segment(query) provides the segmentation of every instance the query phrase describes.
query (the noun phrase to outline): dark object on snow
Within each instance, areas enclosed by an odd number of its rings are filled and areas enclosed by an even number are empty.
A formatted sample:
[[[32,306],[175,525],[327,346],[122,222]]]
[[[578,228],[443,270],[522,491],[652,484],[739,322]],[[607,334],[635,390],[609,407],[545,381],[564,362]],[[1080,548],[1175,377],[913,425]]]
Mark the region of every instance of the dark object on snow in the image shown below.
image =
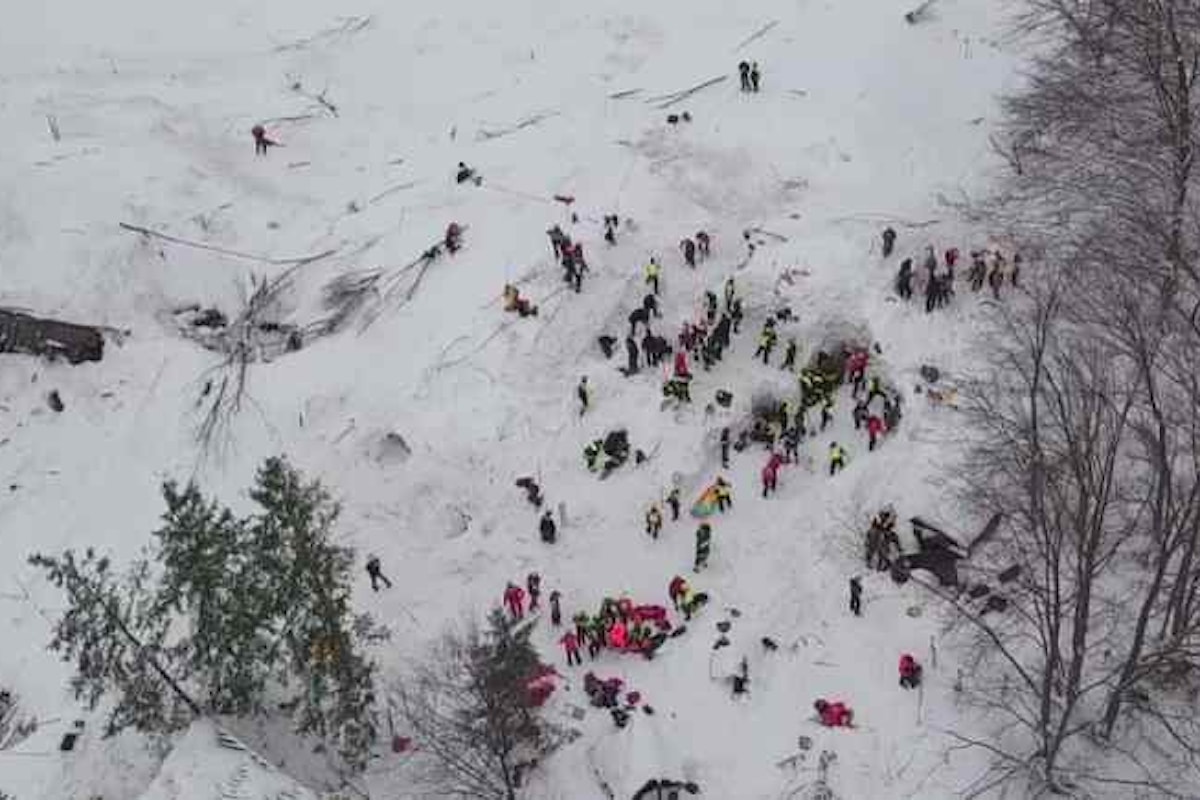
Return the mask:
[[[611,336],[603,335],[598,338],[598,342],[601,349],[606,358],[611,358],[613,354],[616,342],[616,339]]]
[[[76,364],[86,361],[100,361],[103,355],[104,340],[98,329],[87,326],[34,317],[27,314],[0,309],[0,353],[20,353],[50,358],[65,357],[70,364]]]
[[[1021,567],[1019,564],[1015,564],[1002,571],[997,575],[997,580],[1001,583],[1008,583],[1016,579],[1021,574]]]
[[[685,111],[681,114],[669,114],[667,117],[668,124],[674,125],[683,122],[691,122],[692,120],[690,113]]]
[[[920,547],[924,550],[935,548],[945,549],[955,554],[957,558],[966,558],[966,549],[956,540],[943,530],[919,517],[910,518],[913,533],[917,540]]]
[[[919,371],[921,376],[926,382],[933,383],[937,382],[940,378],[940,371],[935,367],[931,365],[922,365]]]
[[[931,8],[935,0],[924,0],[920,5],[904,14],[905,21],[909,24],[916,24],[927,20],[931,18]]]
[[[1006,610],[1008,606],[1008,600],[1004,597],[992,594],[987,600],[981,613],[994,612],[1002,612]]]
[[[194,327],[222,328],[227,326],[228,322],[227,317],[218,308],[207,308],[198,312],[191,322]]]
[[[63,735],[59,747],[60,751],[68,752],[73,750],[84,729],[84,724],[83,720],[76,720],[73,724],[72,730]]]
[[[470,182],[478,186],[482,184],[482,179],[473,168],[469,167],[463,162],[459,162],[455,180],[459,184]]]
[[[772,652],[778,650],[778,645],[771,637],[762,637],[761,643],[765,650]]]
[[[527,501],[539,509],[544,501],[538,484],[534,481],[532,477],[527,476],[516,479],[515,485],[525,490]]]
[[[988,521],[978,535],[972,540],[968,546],[968,554],[972,554],[980,547],[988,542],[995,534],[998,530],[1003,518],[1003,514],[997,511]]]
[[[969,588],[967,594],[972,599],[978,599],[988,595],[991,591],[987,585],[983,584],[977,584]]]
[[[47,397],[47,402],[50,408],[57,413],[61,413],[64,409],[64,405],[58,390],[51,390]]]
[[[918,517],[911,518],[913,533],[917,540],[920,548],[918,553],[904,556],[901,560],[906,570],[924,569],[934,574],[942,586],[958,586],[957,562],[967,557],[966,549],[942,530]]]
[[[697,795],[700,791],[699,786],[693,782],[682,782],[663,778],[649,780],[633,795],[632,800],[679,800],[681,790],[691,795]]]
[[[611,431],[605,437],[602,448],[606,455],[622,463],[628,458],[630,448],[627,431],[623,429]]]
[[[727,621],[723,620],[716,623],[716,629],[721,633],[728,633],[731,629],[731,623]]]
[[[719,389],[715,395],[715,400],[718,405],[724,408],[728,408],[731,406],[733,399],[732,393],[723,389]]]

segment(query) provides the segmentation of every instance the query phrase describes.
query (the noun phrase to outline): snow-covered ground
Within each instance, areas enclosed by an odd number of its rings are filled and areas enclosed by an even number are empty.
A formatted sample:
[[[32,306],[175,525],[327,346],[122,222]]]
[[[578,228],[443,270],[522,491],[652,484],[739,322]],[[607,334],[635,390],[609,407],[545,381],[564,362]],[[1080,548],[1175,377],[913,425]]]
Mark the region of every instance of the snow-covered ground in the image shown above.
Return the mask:
[[[996,44],[1001,19],[995,0],[941,0],[930,22],[905,25],[910,0],[832,1],[611,0],[418,3],[214,0],[203,3],[43,1],[5,10],[0,41],[0,305],[133,332],[98,363],[74,367],[0,355],[0,538],[8,564],[0,588],[0,679],[43,724],[31,739],[0,755],[0,788],[19,800],[136,797],[150,786],[156,763],[131,736],[105,743],[89,730],[74,753],[58,753],[57,740],[80,713],[65,691],[66,670],[44,648],[60,597],[23,563],[27,553],[93,546],[127,558],[144,545],[161,509],[160,481],[196,477],[207,491],[239,507],[256,465],[281,451],[340,496],[345,543],[379,555],[395,588],[375,595],[363,577],[355,599],[396,633],[379,658],[391,675],[450,622],[498,603],[505,583],[537,570],[570,614],[617,592],[665,604],[668,579],[692,566],[695,521],[668,522],[658,542],[641,532],[643,510],[677,480],[689,502],[719,471],[715,431],[743,418],[758,387],[795,385],[782,371],[750,360],[766,314],[787,303],[800,318],[784,327],[806,361],[828,331],[860,325],[882,346],[882,372],[908,394],[922,362],[954,372],[967,356],[979,299],[961,295],[951,309],[929,316],[890,297],[897,257],[881,260],[877,234],[888,221],[900,231],[899,254],[984,243],[988,232],[966,230],[940,202],[985,184],[996,96],[1013,74],[1013,58]],[[758,498],[759,449],[733,458],[734,511],[716,520],[711,568],[693,580],[714,602],[651,662],[606,654],[589,669],[623,678],[657,710],[620,731],[594,711],[578,724],[566,714],[583,701],[581,669],[571,669],[551,711],[584,732],[537,776],[535,798],[600,797],[594,767],[625,797],[650,777],[683,773],[713,798],[776,798],[814,779],[818,753],[835,751],[829,784],[843,798],[952,798],[983,766],[977,753],[948,753],[944,731],[973,724],[954,699],[955,653],[930,650],[940,631],[934,607],[918,588],[867,575],[865,617],[848,615],[845,581],[859,571],[862,525],[881,504],[957,524],[938,484],[953,452],[953,413],[908,395],[903,427],[869,456],[842,394],[832,429],[802,445],[809,465],[784,468],[776,498]],[[177,334],[169,309],[193,302],[234,311],[254,276],[275,277],[288,268],[147,240],[117,227],[123,221],[232,250],[282,259],[335,250],[297,273],[284,319],[303,324],[316,318],[320,284],[339,271],[404,265],[435,241],[452,219],[468,227],[462,252],[433,266],[411,303],[388,308],[369,329],[352,328],[254,369],[230,446],[203,460],[193,440],[204,374],[218,359]],[[748,320],[722,364],[695,380],[692,408],[662,411],[658,374],[625,379],[595,345],[599,333],[624,336],[625,316],[642,298],[642,265],[653,254],[665,264],[663,330],[672,335],[735,270]],[[654,458],[600,482],[582,467],[581,446],[617,425]],[[556,222],[584,245],[592,271],[580,296],[563,291],[544,231]],[[536,516],[512,481],[537,474],[553,508],[565,503],[568,521],[556,546],[539,542]],[[712,655],[715,621],[734,622],[722,661],[748,655],[751,695],[735,703]],[[849,701],[861,726],[851,731],[822,729],[808,720],[818,695]],[[676,243],[702,227],[714,234],[713,257],[694,273],[683,267]],[[928,682],[920,695],[896,687],[896,657],[906,650],[926,661]],[[498,301],[507,280],[542,306],[539,317],[517,321]],[[727,79],[664,111],[646,100],[722,75]],[[762,93],[739,93],[735,65],[744,57],[763,66]],[[387,796],[403,796],[389,752],[368,779]],[[248,130],[262,120],[284,146],[256,159]],[[824,472],[830,440],[848,445],[850,466],[832,480]],[[611,212],[637,223],[607,247],[599,220]],[[743,228],[775,231],[744,268]],[[573,386],[589,375],[597,407],[580,420]],[[808,735],[814,747],[797,771],[776,766]],[[454,184],[460,159],[481,171],[483,186]],[[734,392],[734,408],[704,415],[716,388]],[[178,790],[161,777],[146,798],[208,796]],[[400,460],[383,443],[389,431],[403,435],[413,454]],[[537,636],[548,660],[563,661],[547,622]],[[56,388],[67,408],[56,415],[44,400]],[[694,121],[671,127],[665,115],[686,110]],[[574,196],[577,224],[555,194]],[[759,647],[763,635],[781,643],[773,654]]]

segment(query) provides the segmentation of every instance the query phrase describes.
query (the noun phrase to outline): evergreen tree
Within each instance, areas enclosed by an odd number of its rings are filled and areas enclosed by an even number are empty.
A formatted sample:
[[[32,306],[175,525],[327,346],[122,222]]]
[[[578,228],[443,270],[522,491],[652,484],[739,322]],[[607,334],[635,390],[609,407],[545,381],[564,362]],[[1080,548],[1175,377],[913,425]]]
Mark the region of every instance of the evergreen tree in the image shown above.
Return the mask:
[[[363,652],[365,643],[381,634],[367,615],[353,616],[349,600],[353,552],[331,542],[339,508],[318,481],[308,482],[282,458],[271,458],[259,470],[251,496],[260,511],[243,519],[203,496],[193,483],[181,490],[173,481],[162,486],[166,510],[148,553],[121,579],[113,574],[108,561],[89,550],[81,560],[70,550],[56,558],[36,554],[29,560],[67,593],[68,607],[56,625],[51,647],[77,667],[71,684],[76,696],[93,709],[106,694],[115,700],[107,729],[110,734],[131,726],[141,731],[168,732],[187,724],[193,715],[207,713],[247,716],[282,707],[292,712],[297,731],[333,741],[349,764],[362,768],[377,734],[374,704],[374,666]],[[150,562],[162,567],[151,573]]]

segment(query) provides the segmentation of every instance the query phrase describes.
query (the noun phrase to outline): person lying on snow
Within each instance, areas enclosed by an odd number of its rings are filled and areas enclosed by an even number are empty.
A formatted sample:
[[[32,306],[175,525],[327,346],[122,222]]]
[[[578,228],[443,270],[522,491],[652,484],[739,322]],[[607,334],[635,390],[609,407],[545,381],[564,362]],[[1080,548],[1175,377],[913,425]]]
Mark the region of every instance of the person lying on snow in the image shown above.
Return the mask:
[[[827,727],[853,727],[853,711],[840,701],[829,702],[824,699],[819,699],[814,702],[814,708],[818,715],[820,723]]]

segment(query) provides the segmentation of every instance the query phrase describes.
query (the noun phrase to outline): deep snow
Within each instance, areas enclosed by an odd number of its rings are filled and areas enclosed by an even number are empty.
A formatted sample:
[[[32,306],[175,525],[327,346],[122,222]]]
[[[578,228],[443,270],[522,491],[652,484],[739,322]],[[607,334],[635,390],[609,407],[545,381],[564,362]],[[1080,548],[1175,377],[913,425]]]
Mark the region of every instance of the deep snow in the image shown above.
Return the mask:
[[[256,464],[277,451],[328,484],[345,504],[341,530],[347,544],[379,555],[396,588],[374,595],[363,576],[356,599],[397,634],[378,658],[393,675],[448,623],[498,603],[504,584],[539,570],[545,590],[562,590],[566,615],[618,592],[665,604],[667,581],[692,563],[694,521],[669,523],[656,543],[641,532],[643,510],[677,479],[688,503],[718,471],[715,431],[743,417],[755,389],[794,381],[750,359],[761,320],[780,302],[800,315],[782,334],[798,337],[804,362],[831,328],[865,325],[883,348],[883,373],[909,394],[921,362],[953,371],[967,359],[978,298],[961,294],[952,309],[928,316],[889,297],[896,257],[881,261],[876,236],[888,220],[900,229],[899,254],[984,243],[987,231],[966,231],[939,199],[980,187],[987,176],[989,123],[1014,61],[997,46],[999,11],[990,0],[940,0],[935,20],[913,27],[901,20],[908,2],[761,2],[746,11],[715,0],[482,3],[458,0],[426,4],[210,1],[202,4],[47,2],[6,9],[0,44],[0,304],[133,331],[98,364],[74,367],[0,356],[0,533],[8,560],[0,625],[0,678],[44,724],[26,743],[0,754],[0,789],[20,799],[138,796],[154,777],[154,762],[130,736],[108,743],[89,733],[74,754],[57,753],[57,738],[80,713],[65,691],[65,668],[43,649],[60,597],[23,563],[30,551],[93,546],[127,558],[145,544],[160,512],[159,482],[196,476],[208,491],[239,507]],[[716,520],[711,568],[693,581],[715,599],[688,631],[650,663],[606,653],[592,669],[625,678],[658,712],[620,731],[594,711],[579,725],[585,735],[550,761],[536,779],[537,798],[599,797],[593,766],[625,797],[650,776],[684,772],[714,798],[778,798],[812,780],[819,752],[836,751],[829,785],[844,798],[954,797],[983,767],[976,753],[950,753],[943,730],[972,724],[954,702],[955,653],[929,651],[940,627],[920,589],[867,576],[865,618],[847,614],[845,579],[860,570],[860,530],[881,503],[958,525],[939,488],[953,445],[954,414],[908,395],[903,427],[873,455],[851,428],[844,392],[833,429],[802,445],[810,466],[784,469],[777,498],[757,498],[760,450],[734,457],[734,512]],[[176,334],[167,310],[190,301],[232,310],[250,281],[284,269],[138,238],[117,228],[122,220],[240,251],[282,258],[335,249],[336,255],[301,270],[286,318],[311,321],[322,281],[342,270],[406,264],[454,220],[469,226],[463,252],[434,266],[411,304],[253,370],[248,403],[220,457],[201,459],[192,440],[203,374],[217,359]],[[783,234],[735,274],[749,314],[731,355],[693,385],[694,406],[679,412],[661,410],[657,375],[623,379],[594,345],[599,332],[622,333],[650,254],[665,262],[663,328],[672,335],[744,258],[741,230],[753,225]],[[655,458],[600,483],[581,466],[582,444],[618,424]],[[748,654],[753,691],[737,703],[712,675],[713,623],[739,609],[727,658]],[[555,222],[584,243],[592,270],[580,297],[562,290],[544,231]],[[568,520],[557,546],[538,541],[535,516],[512,481],[536,473],[552,506],[565,503]],[[847,699],[862,726],[853,731],[825,731],[808,720],[815,696]],[[675,128],[646,100],[724,74],[728,80],[668,109],[695,119]],[[700,228],[714,232],[714,257],[693,274],[682,266],[676,242]],[[539,318],[519,321],[499,309],[501,285],[515,279],[542,308]],[[905,650],[927,662],[923,695],[896,687],[895,660]],[[395,756],[387,752],[367,780],[385,796],[404,796]],[[562,670],[568,677],[551,710],[564,718],[582,699],[582,669]],[[745,56],[763,65],[763,92],[740,94],[734,65]],[[638,223],[610,249],[601,239],[600,217],[613,211]],[[255,159],[248,130],[262,119],[285,146]],[[823,473],[830,440],[848,445],[851,465],[833,480]],[[597,408],[579,420],[572,393],[581,373],[592,381]],[[799,772],[777,767],[803,734],[815,742]],[[703,405],[723,386],[735,392],[735,407],[706,418]],[[406,438],[413,456],[401,462],[380,449],[390,430]],[[463,159],[483,173],[482,187],[454,185],[453,169]],[[561,665],[555,631],[538,631],[547,659]],[[49,388],[59,389],[67,409],[56,415],[43,402]],[[734,46],[773,19],[780,24],[740,51]],[[545,119],[501,137],[488,136],[540,113]],[[575,225],[554,194],[574,195]],[[756,642],[768,634],[783,646],[764,654]],[[805,271],[791,286],[777,280],[789,267]],[[312,99],[323,92],[336,117]]]

